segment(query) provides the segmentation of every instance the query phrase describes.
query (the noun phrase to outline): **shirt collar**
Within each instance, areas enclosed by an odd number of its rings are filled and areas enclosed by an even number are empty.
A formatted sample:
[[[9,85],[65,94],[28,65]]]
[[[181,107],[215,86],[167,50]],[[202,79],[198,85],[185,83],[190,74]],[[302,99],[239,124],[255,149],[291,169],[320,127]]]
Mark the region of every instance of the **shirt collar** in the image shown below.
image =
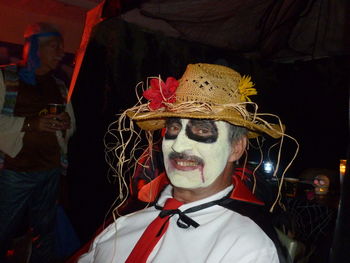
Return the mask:
[[[181,210],[184,210],[194,206],[200,205],[206,203],[217,200],[221,199],[226,196],[232,191],[234,185],[230,185],[221,191],[200,200],[195,201],[190,203],[186,203],[181,206]],[[164,206],[165,201],[169,198],[173,198],[172,192],[174,187],[170,184],[165,187],[165,188],[161,193],[157,201],[157,205],[160,206]]]

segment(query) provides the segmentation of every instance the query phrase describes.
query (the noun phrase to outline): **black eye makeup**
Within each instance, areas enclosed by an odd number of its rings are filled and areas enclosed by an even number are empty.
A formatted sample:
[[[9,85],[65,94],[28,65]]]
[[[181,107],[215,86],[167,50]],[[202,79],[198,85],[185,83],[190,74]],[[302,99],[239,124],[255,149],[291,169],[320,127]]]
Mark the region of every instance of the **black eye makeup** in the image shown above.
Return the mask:
[[[218,130],[214,120],[202,120],[190,119],[186,127],[186,134],[189,139],[199,142],[206,143],[213,143],[217,141],[218,135]],[[181,118],[170,118],[166,120],[166,128],[165,139],[172,140],[176,139],[182,128]]]
[[[166,128],[165,139],[176,139],[176,138],[180,132],[182,128],[182,126],[181,122],[179,118],[170,118],[166,120]]]
[[[186,135],[191,139],[199,142],[206,143],[213,143],[217,140],[218,136],[218,130],[214,120],[201,120],[191,119],[188,123],[186,129]]]

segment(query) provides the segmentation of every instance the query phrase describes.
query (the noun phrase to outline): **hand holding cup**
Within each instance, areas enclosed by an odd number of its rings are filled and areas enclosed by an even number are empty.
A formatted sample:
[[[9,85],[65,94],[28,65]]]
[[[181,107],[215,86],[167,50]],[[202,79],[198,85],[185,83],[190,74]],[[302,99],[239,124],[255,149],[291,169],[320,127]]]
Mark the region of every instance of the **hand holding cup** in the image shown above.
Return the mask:
[[[48,105],[48,115],[45,116],[49,118],[50,119],[52,118],[56,121],[52,121],[51,119],[51,128],[54,130],[68,130],[66,129],[70,128],[70,117],[66,111],[65,113],[65,105],[63,104],[59,104],[51,103],[49,104]]]
[[[55,132],[61,130],[65,130],[69,128],[70,126],[70,122],[69,115],[66,113],[62,113],[58,115],[49,114],[41,116],[33,117],[28,117],[26,121],[27,124],[26,131],[30,131],[49,132]],[[63,119],[65,121],[61,121],[59,118]],[[65,115],[68,115],[68,120],[67,118]]]
[[[70,128],[71,122],[70,117],[67,112],[63,112],[65,108],[63,104],[48,104],[47,110],[47,114],[36,117],[28,117],[26,121],[24,126],[27,131],[34,131],[55,132],[61,130],[66,130]]]

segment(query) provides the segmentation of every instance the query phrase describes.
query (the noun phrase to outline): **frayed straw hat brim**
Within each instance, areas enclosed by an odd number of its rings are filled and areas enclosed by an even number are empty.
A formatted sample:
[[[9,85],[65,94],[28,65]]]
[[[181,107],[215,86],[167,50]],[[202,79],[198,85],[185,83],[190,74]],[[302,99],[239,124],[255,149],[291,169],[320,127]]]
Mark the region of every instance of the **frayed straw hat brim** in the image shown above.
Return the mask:
[[[249,96],[258,94],[249,76],[245,76],[241,77],[239,73],[230,68],[224,66],[199,63],[188,65],[182,77],[177,81],[172,78],[168,78],[164,83],[160,77],[151,80],[151,87],[143,93],[144,97],[150,101],[142,104],[141,100],[132,108],[126,110],[127,116],[137,123],[141,129],[150,131],[160,129],[165,127],[165,119],[173,117],[191,119],[208,119],[220,121],[225,121],[234,125],[245,127],[249,130],[248,138],[254,138],[264,133],[274,138],[281,138],[284,134],[284,128],[278,116],[266,113],[267,114],[258,113],[258,108],[257,104],[251,101]],[[272,117],[278,120],[278,125],[270,123],[262,118],[267,116]],[[249,106],[250,111],[246,110]]]
[[[166,112],[168,111],[160,112],[137,112],[128,111],[127,116],[136,122],[139,127],[143,130],[153,131],[161,129],[165,127],[165,122],[166,118],[173,118],[196,119],[207,119],[221,121],[225,121],[231,124],[247,128],[248,130],[248,138],[255,138],[259,136],[263,133],[268,135],[274,138],[280,138],[284,133],[284,126],[280,126],[276,124],[271,124],[255,123],[250,120],[245,120],[241,117],[233,114],[227,114],[227,112],[216,113],[211,115],[207,113],[193,112],[189,113],[173,112]]]

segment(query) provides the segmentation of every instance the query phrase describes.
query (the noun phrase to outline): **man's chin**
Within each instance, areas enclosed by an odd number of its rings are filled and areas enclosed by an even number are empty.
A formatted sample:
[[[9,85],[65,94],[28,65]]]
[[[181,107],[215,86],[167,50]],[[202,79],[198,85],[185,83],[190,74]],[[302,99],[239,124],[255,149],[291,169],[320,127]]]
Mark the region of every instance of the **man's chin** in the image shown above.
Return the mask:
[[[175,176],[168,176],[168,177],[170,181],[174,188],[175,187],[181,189],[185,189],[189,190],[194,189],[204,188],[208,186],[207,184],[202,182],[201,179],[195,180],[196,181],[190,180],[186,180],[185,176],[183,175],[177,175]]]
[[[172,184],[173,187],[177,189],[186,190],[197,190],[201,188],[204,188],[200,186],[187,187],[189,186],[181,185],[176,185]]]

